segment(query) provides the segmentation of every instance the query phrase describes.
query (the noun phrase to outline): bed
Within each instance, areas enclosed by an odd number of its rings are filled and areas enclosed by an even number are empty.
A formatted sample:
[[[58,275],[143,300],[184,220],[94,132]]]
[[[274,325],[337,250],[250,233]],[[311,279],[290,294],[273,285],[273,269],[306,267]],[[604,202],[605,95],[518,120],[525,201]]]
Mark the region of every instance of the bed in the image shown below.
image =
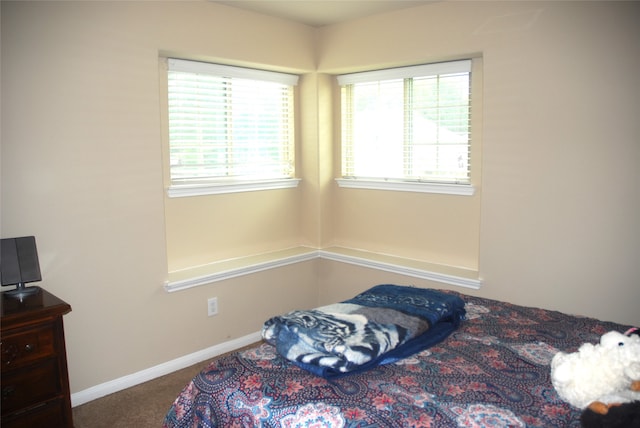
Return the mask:
[[[206,427],[370,427],[579,427],[580,410],[572,407],[559,398],[550,381],[550,360],[559,351],[573,352],[584,342],[595,343],[607,330],[626,331],[630,326],[472,296],[451,291],[437,290],[445,295],[461,299],[466,313],[462,322],[440,340],[415,353],[368,368],[334,376],[322,376],[280,355],[272,344],[266,342],[217,358],[211,362],[184,388],[167,413],[164,422],[165,428]]]

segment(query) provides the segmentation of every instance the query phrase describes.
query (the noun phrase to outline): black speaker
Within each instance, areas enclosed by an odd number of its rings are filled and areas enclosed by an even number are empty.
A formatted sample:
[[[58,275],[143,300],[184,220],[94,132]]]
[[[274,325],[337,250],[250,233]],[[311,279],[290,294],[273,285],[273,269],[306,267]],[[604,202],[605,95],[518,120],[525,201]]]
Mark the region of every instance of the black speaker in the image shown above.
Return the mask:
[[[0,256],[0,270],[1,284],[5,285],[22,284],[32,282],[41,281],[41,275],[35,237],[33,236],[1,239]]]

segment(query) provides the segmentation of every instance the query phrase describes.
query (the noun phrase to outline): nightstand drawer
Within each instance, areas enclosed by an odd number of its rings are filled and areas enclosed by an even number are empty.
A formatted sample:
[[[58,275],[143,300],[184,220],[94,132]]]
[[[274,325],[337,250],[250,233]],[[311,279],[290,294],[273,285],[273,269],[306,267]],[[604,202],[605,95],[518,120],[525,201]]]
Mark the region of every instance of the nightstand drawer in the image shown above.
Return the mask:
[[[61,392],[61,384],[58,375],[57,365],[58,361],[55,359],[49,359],[35,366],[26,367],[22,369],[14,370],[3,373],[1,389],[2,394],[1,401],[3,415],[25,408],[42,401],[54,397]]]
[[[64,402],[61,398],[35,407],[25,414],[19,413],[7,417],[2,420],[2,428],[22,428],[45,427],[64,427],[69,426],[69,421],[65,419]]]
[[[32,428],[36,427],[57,428],[73,428],[73,418],[71,406],[63,322],[63,316],[72,310],[67,303],[40,287],[36,292],[19,299],[7,292],[0,293],[0,370],[1,414],[0,425],[4,428]]]
[[[55,350],[54,343],[54,333],[50,324],[45,326],[25,331],[8,332],[2,336],[1,351],[2,370],[12,369],[37,360],[43,358],[54,355]]]

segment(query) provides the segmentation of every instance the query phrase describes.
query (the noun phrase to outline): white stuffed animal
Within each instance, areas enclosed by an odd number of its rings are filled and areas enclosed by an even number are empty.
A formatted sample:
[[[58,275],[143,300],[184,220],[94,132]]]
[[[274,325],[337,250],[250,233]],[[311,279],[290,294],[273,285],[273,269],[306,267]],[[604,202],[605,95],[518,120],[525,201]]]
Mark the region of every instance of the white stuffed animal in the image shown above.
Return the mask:
[[[583,344],[576,352],[568,354],[563,352],[558,352],[551,361],[551,379],[553,384],[561,399],[578,408],[583,409],[595,402],[600,402],[606,404],[622,403],[640,400],[640,391],[633,391],[632,388],[638,388],[640,383],[640,336],[636,335],[632,336],[613,331],[605,334],[600,338],[600,343],[595,345],[588,343]]]

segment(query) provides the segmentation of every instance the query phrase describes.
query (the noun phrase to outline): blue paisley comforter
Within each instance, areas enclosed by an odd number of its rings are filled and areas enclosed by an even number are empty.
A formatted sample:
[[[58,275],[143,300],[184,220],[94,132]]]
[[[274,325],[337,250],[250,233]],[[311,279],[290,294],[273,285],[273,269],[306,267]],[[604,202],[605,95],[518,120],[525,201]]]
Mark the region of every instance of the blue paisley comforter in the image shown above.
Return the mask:
[[[585,342],[596,343],[604,332],[613,330],[625,332],[628,326],[531,307],[526,307],[450,291],[450,295],[461,297],[465,302],[465,321],[446,340],[404,359],[347,376],[326,379],[302,369],[278,354],[272,345],[265,343],[216,358],[208,364],[189,382],[170,408],[164,421],[164,428],[278,428],[289,427],[360,428],[418,428],[487,427],[580,428],[580,411],[559,398],[550,380],[550,361],[557,351],[573,352]]]
[[[347,301],[310,310],[300,310],[266,320],[261,333],[264,339],[275,347],[279,354],[302,368],[322,377],[329,378],[360,371],[399,360],[434,345],[444,339],[458,327],[465,314],[464,302],[460,297],[435,290],[385,284],[376,286]]]

